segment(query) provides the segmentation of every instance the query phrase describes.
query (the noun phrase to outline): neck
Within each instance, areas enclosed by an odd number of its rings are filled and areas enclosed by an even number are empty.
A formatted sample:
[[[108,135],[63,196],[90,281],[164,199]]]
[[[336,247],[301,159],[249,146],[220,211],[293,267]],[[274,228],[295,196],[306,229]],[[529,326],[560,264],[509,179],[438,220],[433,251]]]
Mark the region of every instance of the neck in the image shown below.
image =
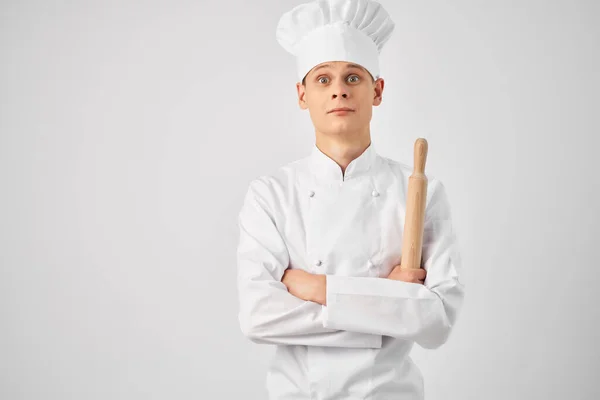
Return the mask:
[[[344,173],[350,162],[362,154],[369,146],[371,143],[370,132],[368,129],[366,132],[360,135],[345,137],[326,135],[316,131],[316,146],[325,154],[339,165]]]

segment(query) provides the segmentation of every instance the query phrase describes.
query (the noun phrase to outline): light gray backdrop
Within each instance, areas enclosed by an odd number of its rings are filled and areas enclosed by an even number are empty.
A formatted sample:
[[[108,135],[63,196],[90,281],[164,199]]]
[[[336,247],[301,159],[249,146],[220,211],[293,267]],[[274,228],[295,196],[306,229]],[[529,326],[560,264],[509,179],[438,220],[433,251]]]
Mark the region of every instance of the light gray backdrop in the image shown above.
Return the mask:
[[[0,398],[8,400],[33,399],[265,399],[264,378],[273,347],[253,344],[242,336],[237,321],[236,262],[237,216],[248,181],[308,154],[315,138],[309,115],[297,107],[294,60],[276,43],[275,30],[279,17],[301,1],[2,1],[0,11]],[[374,109],[372,140],[379,154],[412,164],[414,139],[425,136],[429,142],[428,172],[446,182],[462,252],[467,295],[461,317],[448,343],[434,352],[415,347],[412,355],[425,377],[427,400],[599,399],[597,376],[600,364],[597,293],[600,283],[598,251],[600,235],[599,201],[599,3],[594,1],[387,1],[382,2],[396,21],[396,30],[380,56],[385,84],[383,105]]]

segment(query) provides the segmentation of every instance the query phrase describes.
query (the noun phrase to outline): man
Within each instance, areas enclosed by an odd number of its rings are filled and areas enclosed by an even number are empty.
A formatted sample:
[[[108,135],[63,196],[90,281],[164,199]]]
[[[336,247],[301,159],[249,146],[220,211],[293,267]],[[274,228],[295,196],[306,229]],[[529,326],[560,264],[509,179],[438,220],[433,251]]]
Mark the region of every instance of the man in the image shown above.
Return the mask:
[[[427,349],[438,348],[447,341],[463,302],[464,285],[459,279],[461,264],[451,217],[449,200],[442,182],[430,174],[427,193],[421,269],[403,269],[400,264],[408,182],[413,169],[406,164],[379,156],[371,140],[369,127],[373,108],[381,103],[384,84],[379,72],[378,53],[393,31],[393,23],[379,3],[367,0],[329,0],[302,4],[284,15],[278,24],[277,37],[281,45],[296,56],[298,69],[297,91],[300,108],[308,110],[315,129],[315,144],[310,155],[250,181],[239,216],[240,239],[237,252],[240,327],[243,333],[254,342],[278,346],[266,380],[269,399],[285,400],[300,399],[364,399],[379,400],[424,398],[422,374],[409,355],[414,342]]]

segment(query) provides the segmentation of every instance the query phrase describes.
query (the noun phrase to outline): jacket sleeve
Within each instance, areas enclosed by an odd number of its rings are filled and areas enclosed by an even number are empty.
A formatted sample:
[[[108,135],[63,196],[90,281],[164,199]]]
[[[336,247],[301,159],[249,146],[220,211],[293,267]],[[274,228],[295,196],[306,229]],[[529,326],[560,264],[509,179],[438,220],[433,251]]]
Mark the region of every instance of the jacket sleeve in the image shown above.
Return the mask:
[[[420,284],[377,277],[361,277],[326,275],[326,305],[322,306],[325,313],[324,326],[329,328],[340,329],[390,336],[414,341],[422,347],[428,349],[438,348],[446,342],[456,321],[463,302],[465,286],[460,280],[459,273],[462,266],[455,233],[453,229],[449,203],[443,183],[438,181],[429,203],[424,229],[421,265],[427,272],[424,284]]]
[[[353,332],[323,326],[323,310],[320,304],[300,299],[288,292],[287,287],[280,281],[290,262],[288,249],[274,222],[273,206],[269,206],[268,184],[258,178],[250,183],[239,216],[239,243],[237,249],[237,276],[239,300],[239,309],[238,318],[242,333],[255,343],[266,344],[303,345],[362,348],[381,348],[382,336],[377,334]]]

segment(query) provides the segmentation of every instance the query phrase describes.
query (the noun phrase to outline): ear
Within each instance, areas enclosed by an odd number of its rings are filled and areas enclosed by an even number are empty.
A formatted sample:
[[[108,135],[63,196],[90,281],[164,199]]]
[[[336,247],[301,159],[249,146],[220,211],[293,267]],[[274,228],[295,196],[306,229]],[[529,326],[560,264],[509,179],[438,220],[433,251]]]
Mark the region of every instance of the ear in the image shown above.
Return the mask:
[[[300,83],[302,82],[298,82],[297,84],[296,82],[296,87],[298,95],[298,103],[300,107],[300,108],[304,110],[308,108],[307,104],[305,100],[305,92],[306,94],[305,87]]]
[[[380,105],[382,101],[382,95],[384,87],[384,83],[385,83],[383,78],[379,78],[374,82],[374,86],[373,88],[374,92],[373,105],[376,106]]]

